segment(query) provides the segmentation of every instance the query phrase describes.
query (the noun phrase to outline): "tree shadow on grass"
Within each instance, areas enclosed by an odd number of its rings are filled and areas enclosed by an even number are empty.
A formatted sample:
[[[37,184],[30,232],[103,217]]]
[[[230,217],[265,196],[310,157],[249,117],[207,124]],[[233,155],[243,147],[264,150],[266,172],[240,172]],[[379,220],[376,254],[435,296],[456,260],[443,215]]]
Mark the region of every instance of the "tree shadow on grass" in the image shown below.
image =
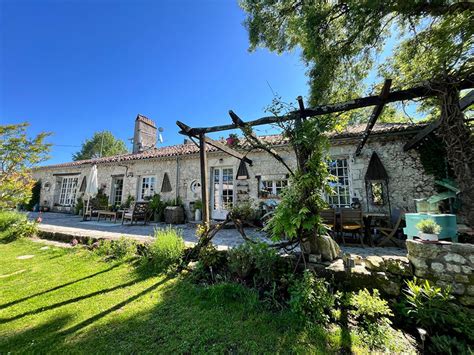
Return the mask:
[[[58,290],[63,288],[77,283],[83,281],[87,280],[99,275],[110,271],[116,268],[122,264],[118,263],[109,268],[92,274],[57,286],[47,290],[30,295],[10,302],[0,305],[0,310],[4,309],[9,307],[39,296]]]
[[[201,289],[180,277],[172,279],[169,277],[159,280],[144,289],[96,314],[75,324],[73,319],[61,317],[9,337],[0,343],[0,351],[70,352],[93,353],[111,352],[134,353],[146,352],[175,353],[214,352],[221,353],[306,352],[327,353],[327,335],[322,328],[308,333],[288,312],[272,313],[250,305],[244,299],[221,300],[210,297],[204,297]],[[39,339],[37,347],[31,348],[29,343],[33,339]]]

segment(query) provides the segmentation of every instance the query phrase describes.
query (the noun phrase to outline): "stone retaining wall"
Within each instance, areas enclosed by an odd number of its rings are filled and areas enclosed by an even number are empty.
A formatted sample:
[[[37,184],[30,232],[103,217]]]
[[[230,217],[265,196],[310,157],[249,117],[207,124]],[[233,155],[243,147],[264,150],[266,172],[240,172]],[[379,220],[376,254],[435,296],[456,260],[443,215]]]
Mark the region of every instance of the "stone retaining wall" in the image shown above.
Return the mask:
[[[336,286],[336,288],[355,291],[365,288],[372,289],[376,288],[389,297],[395,297],[400,295],[402,289],[405,285],[405,280],[413,278],[413,270],[408,260],[405,256],[397,255],[388,255],[382,252],[380,255],[371,255],[345,254],[344,259],[338,259],[332,262],[324,262],[316,260],[312,254],[309,258],[309,268],[313,270],[317,276],[325,278]]]
[[[407,241],[408,258],[414,268],[414,275],[422,279],[426,279],[441,287],[451,286],[452,290],[452,294],[458,298],[460,303],[467,306],[474,306],[474,245],[448,242],[440,242],[435,244],[409,240],[411,241]]]

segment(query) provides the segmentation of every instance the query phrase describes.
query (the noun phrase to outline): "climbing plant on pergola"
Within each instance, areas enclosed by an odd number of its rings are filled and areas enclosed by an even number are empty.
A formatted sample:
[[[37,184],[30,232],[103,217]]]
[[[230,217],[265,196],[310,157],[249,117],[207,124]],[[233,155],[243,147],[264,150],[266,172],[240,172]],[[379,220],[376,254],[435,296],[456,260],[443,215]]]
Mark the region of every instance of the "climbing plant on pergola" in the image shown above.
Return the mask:
[[[301,97],[298,98],[299,108],[283,116],[269,116],[245,122],[233,111],[228,111],[233,123],[217,126],[192,128],[179,121],[175,122],[181,128],[180,133],[189,137],[199,140],[201,175],[201,187],[203,207],[203,221],[208,222],[210,218],[209,209],[208,170],[206,146],[210,145],[238,159],[251,163],[250,159],[243,154],[221,143],[208,138],[205,134],[235,129],[242,129],[261,125],[274,124],[290,121],[298,122],[307,118],[335,113],[344,112],[356,109],[373,106],[374,108],[361,139],[354,154],[359,155],[386,103],[439,96],[440,92],[439,87],[445,82],[430,82],[404,90],[390,91],[391,79],[386,79],[380,94],[359,98],[345,102],[315,106],[311,108],[305,108]],[[465,79],[452,84],[458,91],[474,87],[474,75],[470,75]],[[267,147],[265,143],[261,142],[257,136],[246,134],[247,138],[251,140],[261,148]],[[265,149],[279,161],[284,164],[284,160],[269,147]]]

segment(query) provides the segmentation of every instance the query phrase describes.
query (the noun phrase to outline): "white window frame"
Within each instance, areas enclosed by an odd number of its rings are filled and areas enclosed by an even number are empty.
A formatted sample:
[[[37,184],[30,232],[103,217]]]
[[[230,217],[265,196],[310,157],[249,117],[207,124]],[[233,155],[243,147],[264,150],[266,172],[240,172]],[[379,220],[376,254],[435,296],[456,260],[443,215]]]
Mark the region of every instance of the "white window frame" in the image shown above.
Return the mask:
[[[279,197],[281,193],[282,190],[288,186],[288,179],[263,179],[261,183],[262,187],[262,191],[266,191],[272,197]],[[284,183],[283,185],[279,186],[276,185],[279,183]],[[269,191],[268,186],[269,188],[269,183],[271,186],[271,191]]]
[[[138,195],[137,201],[144,201],[146,197],[151,197],[156,193],[157,181],[157,177],[153,175],[148,175],[146,176],[142,176],[140,177],[140,181]],[[145,179],[148,179],[148,183],[151,184],[151,181],[153,181],[152,188],[148,186],[147,190],[144,190],[144,187]],[[148,193],[146,193],[147,191],[148,189]]]
[[[61,181],[59,199],[59,205],[64,206],[73,206],[75,203],[75,199],[77,190],[78,182],[78,177],[62,177]]]
[[[330,195],[326,194],[326,200],[331,207],[340,208],[350,207],[351,203],[352,189],[352,184],[351,161],[350,157],[346,156],[335,156],[330,158],[330,162],[341,160],[345,160],[345,166],[339,167],[336,166],[336,174],[341,170],[346,169],[346,173],[342,175],[335,175],[338,179],[336,186],[332,186],[333,190],[335,190],[335,194]],[[339,187],[339,178],[347,179],[347,184]],[[340,188],[342,187],[347,189],[347,194],[344,195],[340,194]],[[346,203],[341,203],[341,197],[346,197],[347,199]],[[329,172],[332,173],[330,168],[332,167],[328,166]],[[337,201],[334,200],[335,197]]]
[[[116,176],[112,178],[111,190],[110,201],[111,205],[116,206],[117,204],[117,189],[115,186],[118,180],[122,180],[122,184],[120,198],[120,204],[124,203],[123,202],[124,182],[124,176]]]

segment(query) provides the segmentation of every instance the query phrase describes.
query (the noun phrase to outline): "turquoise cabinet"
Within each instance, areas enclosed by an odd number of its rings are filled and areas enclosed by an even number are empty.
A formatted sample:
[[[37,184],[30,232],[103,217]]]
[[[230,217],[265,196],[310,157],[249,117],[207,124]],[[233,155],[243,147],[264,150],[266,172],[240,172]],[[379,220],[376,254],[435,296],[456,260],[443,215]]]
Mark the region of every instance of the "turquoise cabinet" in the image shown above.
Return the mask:
[[[457,226],[456,215],[452,214],[438,214],[416,213],[406,213],[405,216],[406,222],[406,226],[404,229],[404,234],[406,234],[408,239],[412,239],[418,235],[418,230],[415,226],[422,220],[427,219],[431,219],[441,226],[442,229],[438,239],[450,239],[455,242],[457,242]]]

